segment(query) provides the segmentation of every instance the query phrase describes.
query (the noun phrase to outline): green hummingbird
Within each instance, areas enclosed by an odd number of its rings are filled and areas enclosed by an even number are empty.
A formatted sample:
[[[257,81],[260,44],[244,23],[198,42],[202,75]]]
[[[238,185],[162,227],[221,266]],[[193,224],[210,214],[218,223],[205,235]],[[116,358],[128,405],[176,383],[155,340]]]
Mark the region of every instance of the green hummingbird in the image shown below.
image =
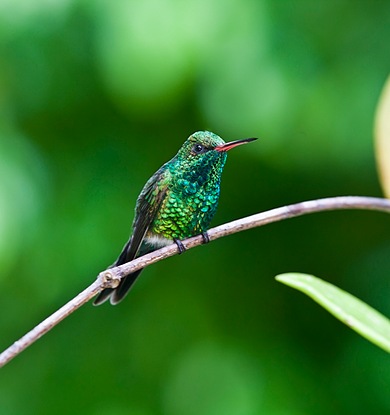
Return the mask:
[[[181,240],[193,236],[202,234],[205,243],[209,241],[207,230],[217,208],[220,192],[221,175],[227,158],[227,151],[237,146],[256,140],[256,138],[249,138],[225,143],[223,139],[214,133],[206,131],[200,131],[194,133],[187,139],[174,157],[160,168],[146,183],[137,200],[132,234],[115,263],[111,267],[118,266],[169,244],[175,241],[181,254],[185,250]],[[119,303],[126,295],[143,269],[141,269],[123,278],[118,287],[104,289],[94,301],[94,305],[100,305],[109,298],[112,305]]]

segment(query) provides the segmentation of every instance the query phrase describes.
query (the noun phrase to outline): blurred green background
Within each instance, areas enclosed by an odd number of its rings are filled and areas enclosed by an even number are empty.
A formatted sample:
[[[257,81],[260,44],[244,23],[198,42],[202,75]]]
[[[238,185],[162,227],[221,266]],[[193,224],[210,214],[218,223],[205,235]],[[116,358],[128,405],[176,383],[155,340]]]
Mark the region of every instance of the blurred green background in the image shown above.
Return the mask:
[[[0,0],[0,348],[6,347],[93,281],[97,273],[113,262],[129,235],[136,197],[148,177],[174,154],[193,131],[208,129],[229,140],[258,135],[262,140],[231,152],[222,179],[222,194],[214,225],[285,204],[321,197],[351,194],[382,196],[375,166],[372,131],[376,103],[390,67],[390,5],[389,1],[175,0]],[[385,214],[353,211],[316,214],[237,234],[159,263],[146,270],[127,299],[118,306],[83,307],[0,371],[0,413],[6,415],[32,414],[155,415],[350,415],[390,413],[390,356],[346,328],[308,298],[274,281],[275,274],[291,271],[310,272],[345,289],[390,316],[390,220]]]

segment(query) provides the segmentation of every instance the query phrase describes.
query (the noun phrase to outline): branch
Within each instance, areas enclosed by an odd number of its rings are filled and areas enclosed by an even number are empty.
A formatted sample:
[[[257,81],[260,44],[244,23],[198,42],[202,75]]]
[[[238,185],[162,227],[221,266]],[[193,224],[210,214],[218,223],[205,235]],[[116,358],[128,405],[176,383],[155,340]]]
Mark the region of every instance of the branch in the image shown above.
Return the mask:
[[[118,286],[121,278],[139,269],[144,268],[152,264],[169,257],[178,254],[177,244],[172,244],[117,267],[101,272],[97,278],[92,284],[61,308],[47,318],[0,354],[0,367],[2,367],[64,319],[83,305],[105,288],[114,288]],[[327,198],[303,202],[270,210],[227,223],[208,230],[208,234],[211,241],[242,231],[282,220],[317,212],[335,210],[355,209],[380,211],[390,213],[390,200],[379,198],[352,196]],[[203,243],[203,236],[195,236],[182,241],[185,248],[190,249]]]

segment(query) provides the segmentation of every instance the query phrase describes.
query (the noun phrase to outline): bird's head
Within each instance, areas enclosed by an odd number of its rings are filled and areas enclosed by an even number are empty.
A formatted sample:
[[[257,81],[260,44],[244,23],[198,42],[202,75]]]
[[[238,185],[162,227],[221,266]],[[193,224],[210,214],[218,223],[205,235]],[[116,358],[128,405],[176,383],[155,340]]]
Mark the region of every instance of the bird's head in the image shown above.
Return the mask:
[[[226,152],[235,147],[256,140],[256,138],[249,138],[226,143],[220,136],[208,131],[197,131],[188,138],[179,151],[178,156],[181,158],[198,162],[202,159],[206,161],[211,159],[226,158]]]

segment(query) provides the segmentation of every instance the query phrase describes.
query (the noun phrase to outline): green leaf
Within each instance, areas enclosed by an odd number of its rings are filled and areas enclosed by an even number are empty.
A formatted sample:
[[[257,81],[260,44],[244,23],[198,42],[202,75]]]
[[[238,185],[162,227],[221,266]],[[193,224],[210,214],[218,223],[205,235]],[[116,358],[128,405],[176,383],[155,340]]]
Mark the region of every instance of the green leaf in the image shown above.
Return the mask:
[[[287,273],[276,276],[276,280],[303,292],[314,300],[345,324],[373,343],[390,353],[390,320],[368,305],[359,299],[335,286],[316,277],[310,275],[298,273]]]

